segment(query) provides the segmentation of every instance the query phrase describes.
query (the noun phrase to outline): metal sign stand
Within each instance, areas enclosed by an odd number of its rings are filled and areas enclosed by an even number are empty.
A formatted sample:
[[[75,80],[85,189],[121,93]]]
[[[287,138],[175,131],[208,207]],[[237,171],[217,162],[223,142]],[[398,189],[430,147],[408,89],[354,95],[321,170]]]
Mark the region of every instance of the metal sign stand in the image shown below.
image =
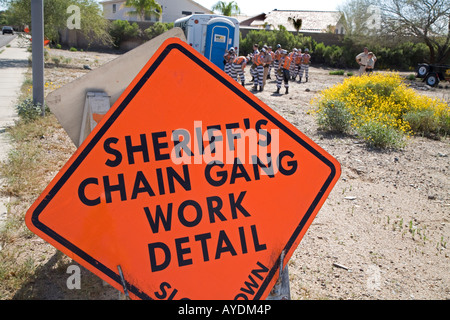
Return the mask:
[[[268,296],[266,300],[291,300],[290,291],[289,275],[288,268],[288,264],[283,268],[285,253],[284,249],[280,257],[280,268],[279,277],[272,290]],[[125,300],[131,300],[126,285],[122,270],[120,265],[117,266],[121,280],[123,289],[123,293],[125,296]],[[119,299],[121,299],[122,295],[120,292]]]
[[[32,43],[32,70],[33,92],[33,104],[40,104],[42,109],[40,115],[45,116],[44,95],[44,19],[43,0],[33,0],[31,3],[31,21]]]
[[[79,145],[83,144],[82,143],[97,124],[97,122],[110,108],[110,98],[103,90],[98,92],[87,92],[86,97],[81,128],[79,141]],[[96,120],[96,116],[100,118]]]
[[[122,270],[120,265],[117,266],[118,269],[122,284],[124,291],[126,301],[127,300],[131,300],[131,298],[129,296],[125,281]]]
[[[283,250],[280,257],[279,277],[272,290],[266,300],[291,300],[290,291],[289,275],[288,268],[288,264],[283,268],[284,261],[285,255],[285,251]]]

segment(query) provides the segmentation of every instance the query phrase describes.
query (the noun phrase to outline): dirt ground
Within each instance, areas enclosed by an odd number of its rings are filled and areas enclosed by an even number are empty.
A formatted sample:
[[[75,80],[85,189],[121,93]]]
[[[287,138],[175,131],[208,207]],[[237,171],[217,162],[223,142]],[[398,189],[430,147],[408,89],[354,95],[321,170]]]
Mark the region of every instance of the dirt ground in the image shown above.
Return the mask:
[[[312,107],[309,101],[323,89],[343,81],[345,76],[328,75],[330,70],[312,65],[308,83],[290,82],[290,94],[275,94],[275,80],[268,80],[264,91],[255,93],[257,97],[271,107],[338,160],[342,168],[341,177],[315,219],[289,262],[289,274],[292,299],[355,299],[359,300],[376,299],[450,299],[450,254],[449,250],[450,232],[449,161],[450,151],[448,138],[439,141],[421,137],[412,137],[405,149],[398,151],[381,151],[367,148],[364,143],[352,136],[332,135],[319,131],[313,117],[308,112]],[[121,299],[117,291],[86,271],[82,273],[82,290],[67,290],[66,285],[67,275],[64,270],[72,263],[38,237],[32,237],[33,248],[32,255],[44,257],[34,279],[14,294],[13,298],[64,299]],[[52,50],[51,55],[71,56],[71,63],[66,66],[46,69],[46,80],[50,83],[47,90],[51,90],[89,72],[83,65],[94,68],[115,57],[109,54]],[[445,87],[433,89],[425,87],[419,82],[414,82],[413,86],[419,93],[434,96],[449,101],[450,89]],[[247,89],[251,88],[250,78],[247,67]]]
[[[290,83],[290,94],[278,96],[273,94],[275,84],[270,80],[266,90],[256,95],[328,152],[340,162],[342,171],[341,177],[289,262],[289,270],[292,299],[450,299],[450,275],[448,271],[450,264],[448,245],[450,235],[449,160],[449,138],[438,141],[420,137],[412,137],[407,146],[402,151],[382,151],[371,149],[354,137],[330,135],[319,131],[313,117],[308,114],[311,99],[323,89],[343,81],[344,76],[331,76],[328,69],[311,67],[309,83]],[[415,80],[411,85],[418,93],[449,100],[450,91],[447,83],[442,83],[441,88],[429,88]]]

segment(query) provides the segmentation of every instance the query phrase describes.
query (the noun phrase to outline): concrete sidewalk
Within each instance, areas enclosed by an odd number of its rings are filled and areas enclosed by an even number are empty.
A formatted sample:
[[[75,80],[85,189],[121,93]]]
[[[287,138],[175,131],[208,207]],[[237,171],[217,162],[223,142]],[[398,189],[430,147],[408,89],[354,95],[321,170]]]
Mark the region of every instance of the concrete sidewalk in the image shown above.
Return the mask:
[[[31,54],[26,50],[29,44],[26,39],[17,37],[10,42],[8,47],[5,46],[0,48],[0,136],[0,161],[6,161],[10,147],[10,141],[9,137],[5,131],[6,127],[13,125],[17,115],[15,107],[20,91],[22,85],[25,78],[25,73],[28,67],[28,58]],[[3,197],[0,193],[0,230],[3,221],[6,219],[7,210],[6,205],[10,200]],[[0,185],[3,189],[3,184],[2,177],[0,177]]]

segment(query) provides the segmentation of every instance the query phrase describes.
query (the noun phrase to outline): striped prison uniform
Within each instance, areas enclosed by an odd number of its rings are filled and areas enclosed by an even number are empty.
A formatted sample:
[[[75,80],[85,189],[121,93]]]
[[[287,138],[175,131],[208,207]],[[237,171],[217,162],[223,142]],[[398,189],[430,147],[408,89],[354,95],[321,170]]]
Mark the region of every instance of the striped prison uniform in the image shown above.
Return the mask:
[[[304,53],[303,55],[301,67],[299,76],[300,78],[300,83],[302,78],[304,73],[305,73],[306,82],[308,81],[309,73],[309,68],[310,60],[311,56],[307,53]]]
[[[271,71],[274,66],[275,54],[273,51],[270,51],[269,53],[271,56],[271,62],[269,66],[268,75],[270,78]]]
[[[284,87],[287,88],[289,87],[289,75],[290,77],[289,71],[291,63],[291,59],[287,56],[283,57],[281,57],[279,63],[279,68],[277,73],[276,84],[277,88],[281,88],[281,85],[284,80]]]
[[[238,76],[241,83],[243,85],[245,85],[245,79],[244,70],[247,63],[247,59],[243,56],[240,56],[235,58],[232,64],[231,73],[231,77],[236,81],[238,81]]]
[[[264,65],[264,59],[265,57],[263,53],[261,52],[255,57],[254,58],[254,64],[256,65],[256,69],[254,84],[254,88],[258,87],[256,86],[258,85],[263,88]]]
[[[231,52],[227,52],[224,56],[225,66],[224,65],[224,70],[226,74],[230,75],[231,69],[232,64],[236,56],[235,54]]]
[[[295,71],[294,72],[295,66],[295,59],[297,55],[297,52],[295,51],[293,51],[288,55],[291,61],[289,70],[290,74],[290,76],[293,76]]]
[[[281,58],[281,48],[280,48],[276,50],[274,56],[274,61],[273,66],[274,64],[274,69],[275,77],[276,77],[279,66],[279,61]]]
[[[255,61],[259,54],[260,53],[259,50],[255,50],[253,54],[251,59],[252,61],[252,65],[250,69],[250,73],[254,80],[257,79],[257,73],[256,69],[257,65],[256,65]]]
[[[294,70],[292,75],[291,73],[291,75],[294,81],[296,79],[297,75],[299,75],[301,67],[302,59],[303,55],[300,50],[299,50],[295,56],[293,63],[295,64]]]

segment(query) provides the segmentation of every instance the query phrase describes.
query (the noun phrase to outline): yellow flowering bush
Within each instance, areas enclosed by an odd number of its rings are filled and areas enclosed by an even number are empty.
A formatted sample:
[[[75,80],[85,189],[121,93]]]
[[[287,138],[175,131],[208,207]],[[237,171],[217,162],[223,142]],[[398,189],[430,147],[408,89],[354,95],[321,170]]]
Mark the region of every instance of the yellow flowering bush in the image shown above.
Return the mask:
[[[317,119],[318,123],[323,129],[344,132],[354,131],[371,145],[383,148],[403,146],[405,138],[412,134],[448,134],[450,130],[450,116],[449,105],[444,101],[417,94],[414,90],[408,87],[397,72],[386,74],[378,73],[374,74],[348,78],[342,83],[322,91],[320,95],[312,101],[316,108]]]

